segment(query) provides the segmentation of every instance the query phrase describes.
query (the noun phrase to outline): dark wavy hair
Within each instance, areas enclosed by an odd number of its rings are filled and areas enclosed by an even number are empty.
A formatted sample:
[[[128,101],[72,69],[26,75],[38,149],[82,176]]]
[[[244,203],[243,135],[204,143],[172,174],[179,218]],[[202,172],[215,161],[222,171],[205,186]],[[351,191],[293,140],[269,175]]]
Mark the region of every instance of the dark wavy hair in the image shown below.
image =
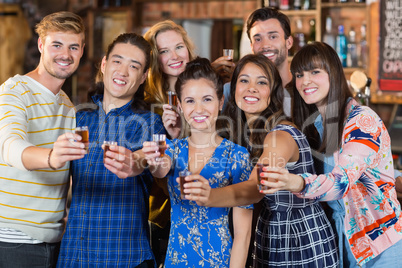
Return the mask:
[[[116,45],[120,43],[125,44],[130,44],[137,47],[143,51],[145,58],[144,73],[149,69],[150,63],[150,58],[151,48],[148,42],[141,36],[135,33],[123,33],[116,37],[109,45],[106,52],[106,59],[108,59],[110,54]],[[133,97],[133,101],[131,107],[133,111],[149,110],[149,106],[144,100],[144,94],[145,82],[140,85]],[[103,75],[99,67],[96,77],[94,90],[89,93],[90,98],[95,95],[102,94],[104,93]]]
[[[331,154],[340,148],[341,144],[344,121],[347,113],[346,109],[348,98],[352,98],[352,94],[348,86],[340,59],[335,50],[330,46],[321,42],[313,42],[303,47],[293,58],[290,69],[293,77],[291,83],[291,87],[294,95],[293,102],[293,120],[297,127],[303,131],[307,137],[312,148],[322,153]],[[318,114],[318,110],[315,104],[306,104],[296,88],[295,79],[296,75],[305,71],[310,71],[316,69],[321,69],[328,73],[329,79],[329,92],[327,98],[327,104],[324,122],[324,130],[322,143],[317,131],[312,122]],[[331,134],[336,135],[337,139],[327,137]]]
[[[233,138],[233,142],[248,148],[254,160],[259,158],[263,151],[263,145],[265,137],[270,130],[275,127],[278,123],[286,118],[283,109],[283,100],[284,96],[281,77],[274,63],[265,56],[261,54],[250,54],[243,57],[237,64],[232,75],[230,87],[230,97],[223,113],[226,117],[231,119],[226,122],[224,135],[226,139],[231,139],[231,135]],[[265,74],[269,82],[270,92],[270,96],[268,106],[253,123],[250,129],[246,119],[244,111],[239,108],[236,103],[235,96],[236,86],[240,73],[247,64],[253,64],[260,68]]]

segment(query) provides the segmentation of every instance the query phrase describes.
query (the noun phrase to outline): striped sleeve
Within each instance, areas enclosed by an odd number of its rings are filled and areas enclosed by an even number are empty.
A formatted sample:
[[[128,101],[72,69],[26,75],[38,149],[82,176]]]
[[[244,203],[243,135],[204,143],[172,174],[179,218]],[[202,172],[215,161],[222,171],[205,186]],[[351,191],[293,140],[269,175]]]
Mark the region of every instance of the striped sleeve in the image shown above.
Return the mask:
[[[1,147],[0,154],[2,161],[11,166],[14,166],[22,170],[26,170],[22,162],[21,157],[22,152],[28,147],[34,145],[28,141],[27,134],[28,130],[27,109],[23,101],[22,95],[26,91],[23,85],[27,82],[11,80],[10,79],[1,86],[0,95],[0,145]]]

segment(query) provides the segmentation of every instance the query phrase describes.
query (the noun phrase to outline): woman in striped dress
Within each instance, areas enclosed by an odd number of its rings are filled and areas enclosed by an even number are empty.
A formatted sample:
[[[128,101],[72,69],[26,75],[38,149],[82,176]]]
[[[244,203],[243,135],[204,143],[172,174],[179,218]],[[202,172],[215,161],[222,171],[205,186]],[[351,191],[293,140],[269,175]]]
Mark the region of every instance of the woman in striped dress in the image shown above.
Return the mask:
[[[195,193],[189,197],[200,205],[213,206],[231,206],[244,205],[257,202],[263,199],[263,206],[258,219],[254,244],[254,267],[337,267],[339,263],[334,233],[328,220],[321,206],[317,201],[298,198],[289,191],[281,191],[274,194],[263,194],[267,191],[258,191],[257,185],[257,168],[253,169],[249,181],[218,189],[211,189],[207,181],[203,180],[190,184],[186,184],[188,193]],[[231,87],[231,98],[225,111],[230,117],[232,126],[228,130],[228,134],[236,135],[230,138],[240,145],[247,146],[255,162],[267,164],[271,166],[286,167],[291,173],[314,172],[313,161],[309,145],[305,136],[289,121],[285,118],[282,107],[283,90],[280,76],[273,63],[263,55],[247,55],[239,61],[232,76]]]

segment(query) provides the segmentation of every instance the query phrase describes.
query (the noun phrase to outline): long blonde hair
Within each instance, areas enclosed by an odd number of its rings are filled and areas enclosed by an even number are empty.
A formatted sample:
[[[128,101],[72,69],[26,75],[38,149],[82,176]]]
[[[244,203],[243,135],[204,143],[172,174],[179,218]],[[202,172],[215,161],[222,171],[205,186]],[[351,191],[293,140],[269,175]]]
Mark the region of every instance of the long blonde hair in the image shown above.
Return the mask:
[[[192,41],[187,34],[183,27],[177,24],[171,20],[165,20],[154,25],[145,33],[144,37],[150,44],[152,49],[151,52],[151,62],[147,80],[145,88],[146,96],[146,101],[151,104],[162,104],[167,102],[167,94],[166,92],[169,87],[166,74],[162,73],[158,59],[158,51],[156,39],[158,34],[171,30],[176,32],[181,35],[189,53],[189,60],[191,61],[196,58],[195,47]]]

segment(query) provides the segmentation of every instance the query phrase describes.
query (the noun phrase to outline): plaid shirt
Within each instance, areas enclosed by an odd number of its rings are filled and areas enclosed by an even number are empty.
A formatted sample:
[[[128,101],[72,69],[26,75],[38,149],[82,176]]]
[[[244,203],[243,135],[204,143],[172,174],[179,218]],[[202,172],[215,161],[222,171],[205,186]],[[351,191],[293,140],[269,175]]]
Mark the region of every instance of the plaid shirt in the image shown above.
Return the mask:
[[[133,151],[142,148],[142,142],[152,140],[152,133],[165,133],[160,117],[150,112],[133,112],[131,108],[131,102],[122,107],[112,110],[106,115],[102,108],[102,96],[95,96],[94,100],[99,108],[94,110],[77,112],[77,126],[87,125],[89,129],[89,138],[90,142],[88,154],[82,159],[72,162],[73,194],[66,232],[63,238],[57,267],[86,267],[90,266],[109,267],[134,267],[146,260],[154,259],[149,243],[148,222],[149,193],[152,182],[152,178],[148,170],[138,176],[125,179],[120,179],[104,167],[102,144],[104,140],[115,140],[120,145]]]

